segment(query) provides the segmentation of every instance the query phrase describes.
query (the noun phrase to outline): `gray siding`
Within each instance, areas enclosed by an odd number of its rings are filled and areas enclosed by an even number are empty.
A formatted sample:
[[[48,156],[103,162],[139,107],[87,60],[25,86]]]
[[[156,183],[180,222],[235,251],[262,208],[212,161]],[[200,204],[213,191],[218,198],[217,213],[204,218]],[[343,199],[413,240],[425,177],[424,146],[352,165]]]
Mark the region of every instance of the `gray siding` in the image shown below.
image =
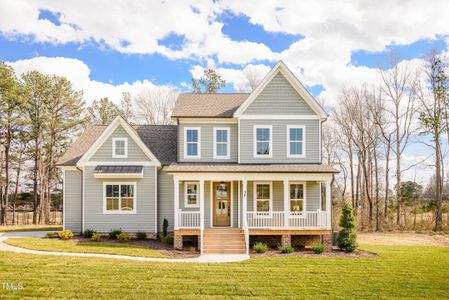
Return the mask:
[[[306,115],[315,115],[315,112],[311,108],[296,91],[282,74],[278,73],[259,95],[244,112],[245,115],[260,115],[282,114],[291,115],[295,114]]]
[[[182,162],[213,162],[211,161],[220,162],[238,162],[238,133],[237,124],[182,124],[178,126],[178,160]],[[184,158],[184,127],[201,127],[201,159],[194,159]],[[214,127],[230,127],[230,159],[214,159],[213,156],[214,140],[213,133]]]
[[[174,227],[174,187],[173,176],[168,174],[161,170],[158,174],[158,226],[159,232],[162,232],[162,227],[164,218],[167,219],[169,226],[168,231],[173,231]]]
[[[82,172],[75,170],[65,170],[64,193],[65,193],[64,198],[64,212],[65,216],[64,229],[68,229],[74,232],[81,232],[82,230]]]
[[[114,161],[124,161],[122,162],[131,161],[149,161],[149,158],[145,154],[140,148],[120,125],[107,139],[99,149],[95,153],[91,158],[90,161],[105,161],[109,162]],[[128,138],[128,158],[112,158],[112,138]]]
[[[85,188],[86,188],[84,205],[85,229],[91,229],[102,232],[107,232],[111,230],[120,228],[124,231],[134,232],[138,231],[155,232],[156,213],[155,208],[155,167],[144,167],[143,172],[144,179],[96,179],[93,175],[93,171],[94,167],[85,167]],[[103,214],[103,182],[136,182],[137,195],[136,204],[136,214]]]
[[[320,163],[320,152],[319,154],[320,140],[319,131],[320,121],[316,119],[304,120],[251,120],[245,119],[240,121],[240,163]],[[306,133],[305,135],[306,143],[306,154],[304,158],[291,158],[287,157],[287,141],[288,137],[287,132],[287,125],[304,125]],[[254,125],[272,125],[272,153],[272,158],[254,158]]]
[[[320,201],[320,183],[313,181],[306,181],[306,211],[316,211],[321,208]],[[284,211],[283,181],[273,181],[273,197],[272,201],[273,205],[272,211]],[[254,211],[254,182],[248,182],[248,188],[247,211]]]

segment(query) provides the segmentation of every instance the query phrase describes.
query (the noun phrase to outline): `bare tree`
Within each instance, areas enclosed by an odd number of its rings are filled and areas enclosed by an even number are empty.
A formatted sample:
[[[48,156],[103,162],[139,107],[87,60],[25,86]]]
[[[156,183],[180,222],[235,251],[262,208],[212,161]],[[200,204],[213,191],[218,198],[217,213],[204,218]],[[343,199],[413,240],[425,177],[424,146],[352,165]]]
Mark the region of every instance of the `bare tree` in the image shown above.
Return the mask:
[[[169,88],[160,88],[156,89],[150,89],[143,91],[137,95],[134,99],[137,107],[138,108],[137,117],[143,119],[146,124],[152,125],[157,124],[164,125],[173,124],[173,121],[171,119],[171,115],[178,93],[176,90]]]
[[[396,157],[396,198],[397,210],[396,222],[399,226],[401,221],[400,215],[401,207],[400,195],[399,190],[401,182],[401,157],[409,143],[411,134],[413,121],[416,114],[415,98],[415,88],[417,80],[416,72],[414,73],[407,62],[400,62],[400,57],[394,53],[389,59],[387,68],[383,68],[379,70],[381,81],[380,87],[382,92],[382,97],[385,97],[386,103],[385,109],[390,115],[393,120],[393,151]]]
[[[243,74],[244,76],[247,80],[249,84],[250,90],[251,92],[255,90],[255,89],[262,80],[264,75],[256,67],[252,65],[249,65],[244,69]]]

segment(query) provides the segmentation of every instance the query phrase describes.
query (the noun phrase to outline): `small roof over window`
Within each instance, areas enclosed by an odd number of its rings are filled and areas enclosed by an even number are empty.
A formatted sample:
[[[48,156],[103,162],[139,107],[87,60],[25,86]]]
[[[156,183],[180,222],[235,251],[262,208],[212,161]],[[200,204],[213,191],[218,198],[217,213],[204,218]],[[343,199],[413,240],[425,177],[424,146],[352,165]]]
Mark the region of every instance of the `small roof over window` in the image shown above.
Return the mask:
[[[94,170],[93,175],[97,178],[143,178],[143,166],[139,165],[113,165],[115,166],[107,165],[97,165]]]

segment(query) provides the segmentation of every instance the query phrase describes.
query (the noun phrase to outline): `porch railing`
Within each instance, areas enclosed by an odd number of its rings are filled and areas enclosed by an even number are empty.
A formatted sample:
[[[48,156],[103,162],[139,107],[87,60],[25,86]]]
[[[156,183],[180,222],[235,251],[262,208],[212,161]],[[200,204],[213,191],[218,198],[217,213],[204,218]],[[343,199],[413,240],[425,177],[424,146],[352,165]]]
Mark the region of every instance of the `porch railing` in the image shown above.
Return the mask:
[[[328,228],[327,219],[327,211],[303,212],[287,212],[288,216],[288,223],[285,227],[284,211],[273,211],[271,212],[247,212],[247,223],[249,228],[286,228],[284,227],[293,228]]]
[[[200,226],[200,212],[198,211],[179,211],[178,214],[178,227],[181,228],[199,228]]]

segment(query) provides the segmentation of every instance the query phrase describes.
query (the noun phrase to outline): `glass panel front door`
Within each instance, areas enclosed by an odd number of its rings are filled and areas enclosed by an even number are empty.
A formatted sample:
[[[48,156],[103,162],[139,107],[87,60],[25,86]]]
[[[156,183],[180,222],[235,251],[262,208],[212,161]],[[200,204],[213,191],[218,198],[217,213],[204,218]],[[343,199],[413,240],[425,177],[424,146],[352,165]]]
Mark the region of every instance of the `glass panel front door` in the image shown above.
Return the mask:
[[[214,203],[213,212],[214,212],[213,223],[214,226],[230,226],[230,182],[216,182],[213,184],[213,188],[214,194],[213,192],[214,200],[213,198]]]

